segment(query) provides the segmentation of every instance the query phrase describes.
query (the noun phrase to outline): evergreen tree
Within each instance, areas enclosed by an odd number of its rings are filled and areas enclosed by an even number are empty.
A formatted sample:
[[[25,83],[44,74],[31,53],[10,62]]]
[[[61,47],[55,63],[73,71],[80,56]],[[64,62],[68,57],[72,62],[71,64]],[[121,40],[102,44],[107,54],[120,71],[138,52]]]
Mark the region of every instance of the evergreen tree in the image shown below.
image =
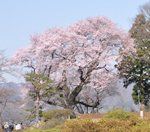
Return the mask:
[[[120,78],[125,78],[123,82],[124,82],[124,87],[126,87],[127,88],[131,83],[135,83],[134,84],[133,90],[132,97],[135,103],[136,104],[140,103],[137,101],[140,100],[140,102],[144,101],[144,105],[148,105],[149,99],[145,99],[149,96],[150,92],[150,19],[147,19],[145,15],[144,14],[140,14],[138,15],[137,15],[131,28],[129,32],[131,33],[131,37],[134,39],[136,46],[135,45],[136,51],[137,52],[130,54],[126,55],[118,65],[114,65],[118,68]],[[138,98],[138,90],[140,90],[140,95]]]
[[[26,122],[26,123],[29,127],[30,123],[32,123],[36,117],[36,106],[31,107],[33,108],[27,109],[25,110],[28,112],[30,112],[30,114],[25,117],[27,121]],[[39,106],[39,118],[43,117],[42,116],[42,111],[43,113],[42,109],[42,106]]]
[[[57,94],[57,90],[56,88],[52,86],[52,82],[54,82],[43,74],[29,73],[31,74],[26,74],[25,79],[26,81],[31,83],[33,87],[31,88],[30,89],[28,93],[31,98],[35,101],[36,101],[36,104],[34,108],[30,109],[28,109],[32,114],[27,118],[32,118],[36,117],[37,128],[38,126],[39,116],[41,112],[40,108],[39,103],[42,99],[44,97],[48,97],[53,96]]]

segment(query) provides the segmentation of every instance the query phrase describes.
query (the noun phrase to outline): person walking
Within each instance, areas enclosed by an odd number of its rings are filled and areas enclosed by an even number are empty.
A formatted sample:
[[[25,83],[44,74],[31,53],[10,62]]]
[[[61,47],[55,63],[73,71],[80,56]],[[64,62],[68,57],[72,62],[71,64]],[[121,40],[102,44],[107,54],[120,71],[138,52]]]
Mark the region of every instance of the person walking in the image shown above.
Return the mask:
[[[14,128],[13,122],[10,126],[9,124],[9,132],[11,132],[15,129]]]
[[[2,128],[4,131],[4,124],[6,123],[2,124]]]
[[[21,125],[21,130],[24,130],[24,127],[22,122]]]
[[[19,122],[16,126],[16,130],[21,130],[21,124]]]
[[[13,130],[16,130],[16,125],[13,121],[12,125],[13,123]]]
[[[5,122],[4,124],[3,122],[2,127],[3,132],[4,132],[4,128]]]
[[[4,127],[5,132],[8,132],[8,126],[9,128],[8,122],[5,122]]]

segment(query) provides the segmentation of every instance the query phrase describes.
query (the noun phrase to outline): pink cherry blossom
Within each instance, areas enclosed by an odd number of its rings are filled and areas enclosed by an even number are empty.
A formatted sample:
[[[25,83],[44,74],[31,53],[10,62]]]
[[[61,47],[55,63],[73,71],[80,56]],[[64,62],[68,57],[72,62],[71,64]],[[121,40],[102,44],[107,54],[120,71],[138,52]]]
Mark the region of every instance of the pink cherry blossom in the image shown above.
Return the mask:
[[[112,72],[114,66],[114,62],[120,61],[123,55],[133,53],[131,52],[135,51],[134,46],[133,39],[131,39],[129,34],[122,29],[115,23],[110,19],[106,17],[97,16],[97,17],[90,18],[90,17],[85,20],[78,21],[78,22],[68,25],[67,28],[51,28],[47,30],[43,33],[31,35],[30,40],[31,45],[28,47],[19,49],[11,59],[10,58],[9,64],[18,66],[27,67],[33,72],[38,73],[43,73],[55,81],[56,86],[61,86],[62,89],[68,87],[70,90],[69,94],[66,98],[72,97],[72,101],[75,101],[75,97],[73,97],[72,92],[79,88],[79,92],[76,96],[82,91],[82,87],[88,86],[94,89],[103,89],[109,86],[115,79],[117,73]],[[21,93],[24,93],[23,98],[26,97],[27,91],[25,90]],[[69,102],[68,101],[68,105],[74,105]]]

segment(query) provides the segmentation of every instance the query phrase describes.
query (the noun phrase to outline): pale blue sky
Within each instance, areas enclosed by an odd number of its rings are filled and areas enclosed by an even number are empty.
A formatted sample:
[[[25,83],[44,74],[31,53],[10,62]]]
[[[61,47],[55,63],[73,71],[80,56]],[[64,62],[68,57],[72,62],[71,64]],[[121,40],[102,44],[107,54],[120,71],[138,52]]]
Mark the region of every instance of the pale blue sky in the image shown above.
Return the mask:
[[[139,6],[149,1],[150,0],[0,0],[0,19],[1,17],[0,26],[0,50],[7,48],[6,53],[10,58],[18,48],[23,47],[29,46],[29,35],[35,33],[44,32],[48,28],[56,26],[61,26],[65,27],[69,24],[88,17],[93,17],[98,15],[107,17],[111,18],[114,22],[118,22],[122,27],[128,31],[131,27],[131,23],[130,19],[135,17],[138,12],[138,6]],[[10,78],[9,81],[15,81]]]

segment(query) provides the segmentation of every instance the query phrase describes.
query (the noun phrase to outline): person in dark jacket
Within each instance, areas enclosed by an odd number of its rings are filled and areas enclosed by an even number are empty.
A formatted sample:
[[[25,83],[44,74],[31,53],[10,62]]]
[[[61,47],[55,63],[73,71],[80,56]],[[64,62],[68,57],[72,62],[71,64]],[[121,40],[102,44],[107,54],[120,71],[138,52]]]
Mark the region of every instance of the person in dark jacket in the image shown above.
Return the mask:
[[[14,130],[14,126],[13,122],[10,126],[9,124],[9,130],[8,128],[9,132],[12,132]]]
[[[4,125],[3,123],[2,128],[4,131]]]
[[[21,125],[21,129],[24,130],[24,127],[22,122]]]

